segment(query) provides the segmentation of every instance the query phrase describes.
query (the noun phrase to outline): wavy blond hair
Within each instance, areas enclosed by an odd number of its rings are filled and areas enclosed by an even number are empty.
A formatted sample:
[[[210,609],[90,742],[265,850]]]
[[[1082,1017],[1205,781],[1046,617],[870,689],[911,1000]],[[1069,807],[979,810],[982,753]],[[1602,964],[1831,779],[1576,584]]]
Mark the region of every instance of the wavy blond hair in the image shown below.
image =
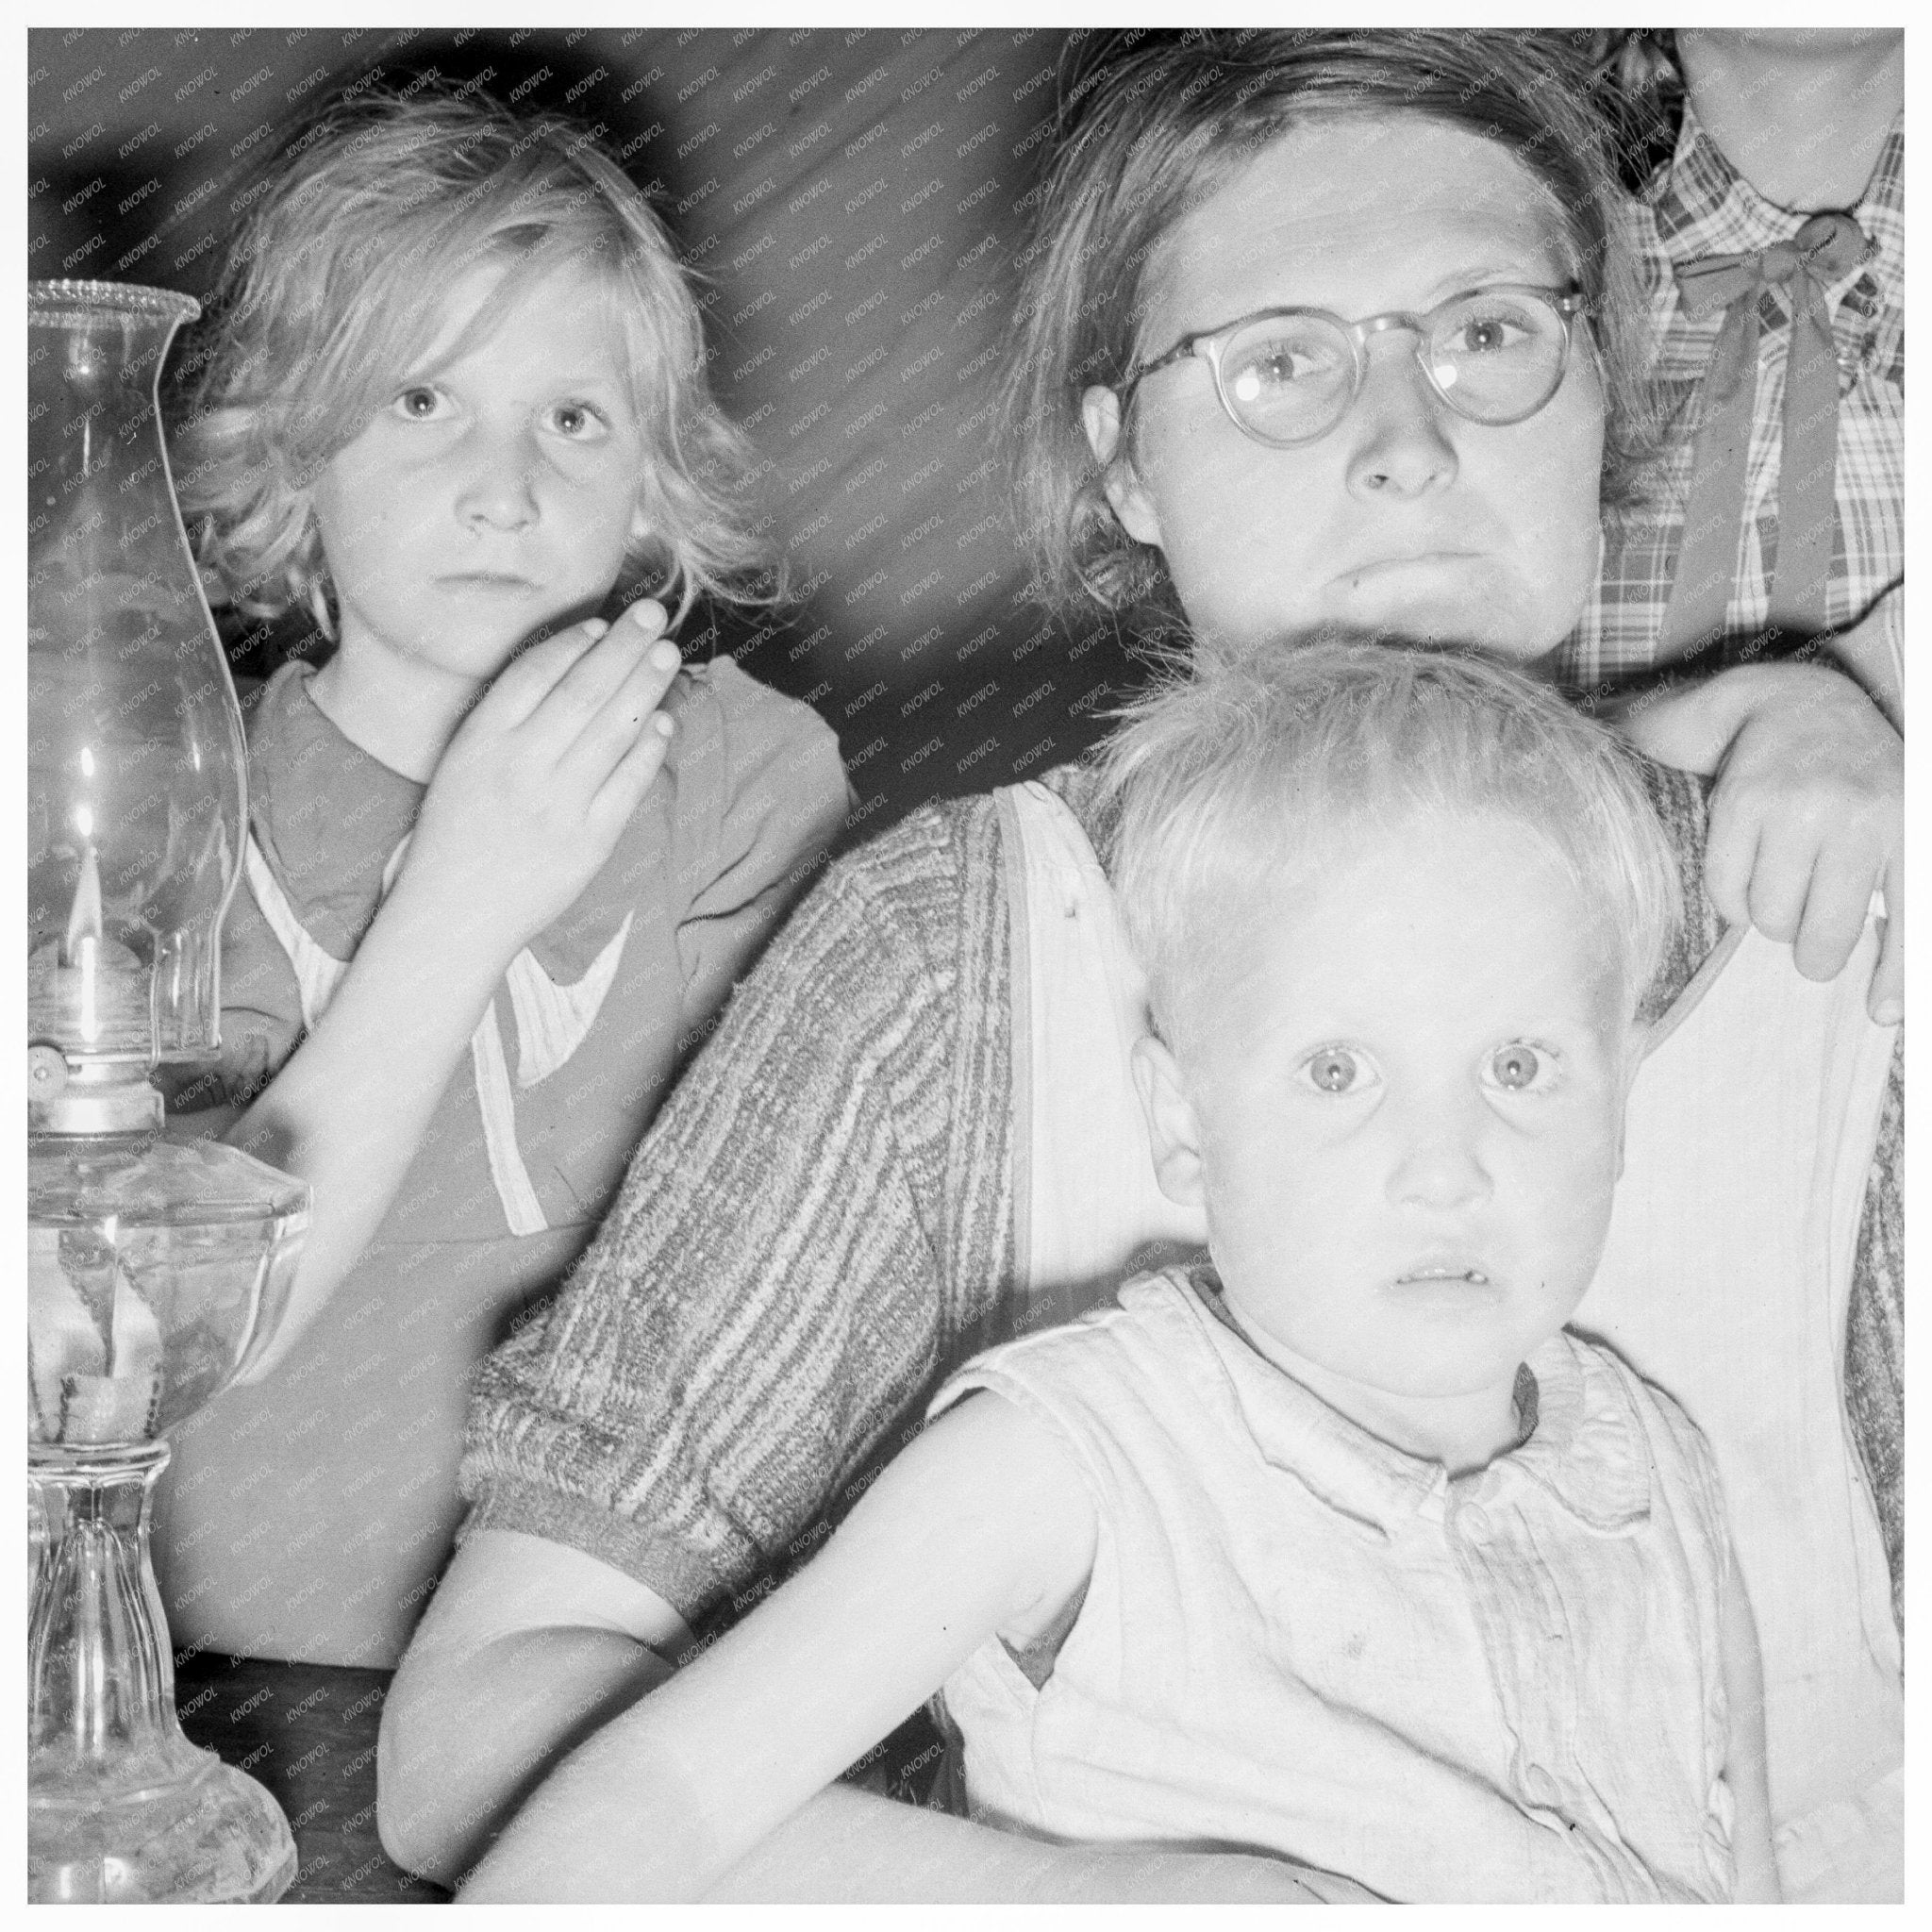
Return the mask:
[[[755,452],[708,393],[701,312],[665,227],[641,192],[584,129],[558,116],[516,116],[486,98],[433,89],[409,96],[372,90],[326,106],[244,196],[248,210],[231,240],[216,291],[175,381],[176,486],[199,559],[240,611],[268,617],[303,605],[332,636],[326,563],[309,497],[312,481],[401,385],[438,332],[450,282],[476,260],[502,261],[508,274],[472,329],[473,338],[544,275],[570,269],[597,278],[625,349],[628,385],[650,455],[638,482],[639,531],[619,584],[626,596],[651,591],[683,616],[701,593],[766,604],[779,594],[774,564],[754,524]]]

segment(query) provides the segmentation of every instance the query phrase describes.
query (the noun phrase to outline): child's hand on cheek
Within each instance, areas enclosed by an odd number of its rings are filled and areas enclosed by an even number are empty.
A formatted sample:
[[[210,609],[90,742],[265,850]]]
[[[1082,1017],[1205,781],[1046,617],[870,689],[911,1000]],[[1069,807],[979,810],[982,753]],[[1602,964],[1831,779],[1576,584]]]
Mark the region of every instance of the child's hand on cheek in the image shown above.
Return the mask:
[[[396,892],[435,893],[454,942],[495,954],[506,967],[519,949],[574,904],[605,861],[663,762],[673,723],[658,708],[680,664],[662,607],[646,599],[610,627],[591,619],[534,645],[510,664],[485,694],[444,751],[423,804]]]

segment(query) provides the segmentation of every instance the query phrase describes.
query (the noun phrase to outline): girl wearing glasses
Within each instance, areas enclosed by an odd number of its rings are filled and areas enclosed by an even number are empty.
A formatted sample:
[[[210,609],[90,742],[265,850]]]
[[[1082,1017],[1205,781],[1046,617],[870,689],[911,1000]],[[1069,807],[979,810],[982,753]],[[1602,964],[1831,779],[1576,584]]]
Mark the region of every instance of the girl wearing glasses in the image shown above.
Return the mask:
[[[738,1604],[866,1491],[869,1473],[912,1436],[935,1384],[989,1341],[1072,1317],[1108,1295],[1129,1262],[1200,1247],[1204,1222],[1161,1192],[1127,1062],[1146,1005],[1107,879],[1113,826],[1086,765],[990,796],[931,807],[834,868],[780,937],[637,1154],[621,1201],[555,1312],[497,1351],[476,1382],[463,1475],[473,1516],[384,1710],[384,1840],[418,1870],[472,1876],[474,1897],[646,1897],[669,1882],[631,1807],[660,1756],[646,1690],[672,1673],[699,1620]],[[1532,669],[1557,650],[1593,592],[1604,510],[1628,499],[1657,440],[1641,380],[1642,333],[1597,121],[1523,35],[1312,34],[1143,38],[1062,77],[1065,105],[1008,363],[1018,508],[1049,596],[1190,628],[1223,650],[1275,650],[1324,625],[1462,641]],[[824,1790],[729,1874],[719,1896],[1306,1897],[1279,1861],[1180,1843],[1059,1846],[884,1803],[841,1785]],[[1647,764],[1642,775],[1679,857],[1687,918],[1648,1001],[1668,1005],[1715,941],[1720,924],[1704,885],[1702,790],[1684,773]],[[1874,767],[1860,692],[1809,707],[1843,795],[1861,799]],[[1739,815],[1719,786],[1712,822],[1749,852],[1803,841],[1772,802]],[[1865,896],[1895,837],[1869,808],[1865,844],[1833,858]],[[959,1522],[934,1545],[968,1551],[975,1529]],[[1713,767],[1751,716],[1702,748]]]

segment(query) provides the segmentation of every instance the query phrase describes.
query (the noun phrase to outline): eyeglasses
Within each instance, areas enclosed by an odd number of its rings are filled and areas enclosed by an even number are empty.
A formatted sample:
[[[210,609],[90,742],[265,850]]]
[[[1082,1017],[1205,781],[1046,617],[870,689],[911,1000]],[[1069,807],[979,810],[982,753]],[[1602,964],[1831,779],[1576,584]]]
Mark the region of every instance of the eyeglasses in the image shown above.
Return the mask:
[[[1571,345],[1571,321],[1585,306],[1581,287],[1574,283],[1565,288],[1501,284],[1456,294],[1423,315],[1394,310],[1352,323],[1326,310],[1294,308],[1266,310],[1211,330],[1186,335],[1164,354],[1131,370],[1120,391],[1123,417],[1142,379],[1185,358],[1199,358],[1210,365],[1223,409],[1244,434],[1270,447],[1291,448],[1317,441],[1335,427],[1351,408],[1367,375],[1369,337],[1388,330],[1409,329],[1417,334],[1416,358],[1433,391],[1448,408],[1471,421],[1500,427],[1525,420],[1546,407],[1563,381]]]

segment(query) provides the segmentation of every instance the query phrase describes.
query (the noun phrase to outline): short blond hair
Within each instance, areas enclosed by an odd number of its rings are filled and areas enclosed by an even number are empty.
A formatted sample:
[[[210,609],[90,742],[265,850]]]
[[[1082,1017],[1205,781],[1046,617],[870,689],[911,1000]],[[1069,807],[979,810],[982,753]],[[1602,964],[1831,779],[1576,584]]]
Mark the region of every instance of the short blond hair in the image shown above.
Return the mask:
[[[242,612],[268,617],[303,604],[329,632],[326,564],[309,498],[313,479],[374,416],[437,333],[449,283],[477,259],[505,262],[508,276],[488,309],[496,315],[544,275],[575,268],[600,282],[626,352],[628,384],[650,455],[638,482],[641,536],[625,563],[625,594],[652,591],[683,615],[700,593],[769,603],[772,560],[755,525],[753,446],[718,408],[706,384],[702,314],[663,225],[641,192],[584,129],[556,115],[515,115],[485,98],[433,89],[409,96],[372,90],[327,106],[256,186],[205,321],[190,347],[175,431],[177,491],[200,559]]]
[[[1112,831],[1110,870],[1128,939],[1148,974],[1155,1022],[1171,1040],[1201,964],[1219,955],[1224,923],[1259,884],[1318,863],[1323,841],[1366,823],[1397,822],[1411,815],[1498,813],[1533,830],[1603,918],[1628,1013],[1637,1014],[1683,918],[1676,858],[1626,747],[1611,733],[1511,667],[1473,652],[1331,633],[1259,650],[1195,641],[1192,658],[1124,712],[1101,757]]]

